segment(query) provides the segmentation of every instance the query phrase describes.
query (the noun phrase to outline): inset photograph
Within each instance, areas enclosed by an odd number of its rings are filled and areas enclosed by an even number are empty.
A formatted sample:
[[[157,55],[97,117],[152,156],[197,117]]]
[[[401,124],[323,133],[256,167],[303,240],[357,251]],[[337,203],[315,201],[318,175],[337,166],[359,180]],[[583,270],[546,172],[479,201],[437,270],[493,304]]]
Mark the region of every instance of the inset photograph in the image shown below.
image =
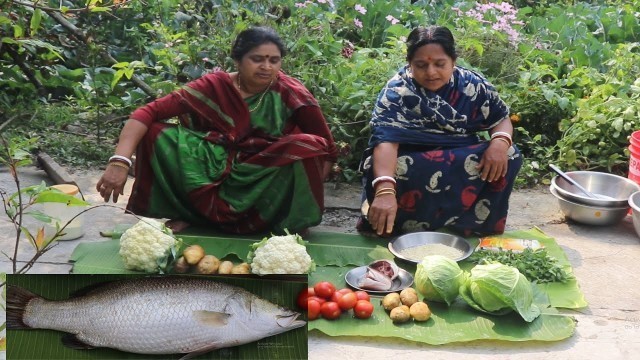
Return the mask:
[[[296,306],[296,295],[308,287],[307,276],[262,276],[250,275],[216,276],[188,275],[141,276],[137,275],[7,275],[7,353],[7,359],[177,359],[185,358],[202,359],[306,359],[308,355],[306,319]]]

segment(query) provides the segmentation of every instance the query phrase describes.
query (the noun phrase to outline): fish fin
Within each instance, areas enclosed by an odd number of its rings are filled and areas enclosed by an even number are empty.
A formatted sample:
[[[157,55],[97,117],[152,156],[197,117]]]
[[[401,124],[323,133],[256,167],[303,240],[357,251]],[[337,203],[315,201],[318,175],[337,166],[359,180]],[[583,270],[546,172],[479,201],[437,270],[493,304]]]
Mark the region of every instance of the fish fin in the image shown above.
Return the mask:
[[[108,280],[106,281],[102,281],[92,284],[85,286],[70,293],[69,299],[78,298],[91,295],[94,293],[110,292],[110,287],[114,286],[118,286],[122,284],[122,281],[114,280]],[[163,276],[153,275],[142,277],[145,278],[159,278],[163,277]],[[171,277],[169,276],[164,276],[164,278]]]
[[[101,289],[110,284],[116,283],[116,281],[102,281],[104,282],[100,282],[88,285],[72,292],[69,295],[69,299],[82,297],[88,295],[92,292],[96,290]]]
[[[179,359],[180,360],[185,360],[190,359],[197,356],[201,355],[214,350],[218,348],[216,347],[208,347],[208,348],[200,350],[196,350],[196,351],[185,354],[184,356]]]
[[[61,340],[64,346],[74,349],[95,349],[96,347],[88,344],[79,339],[76,334],[72,334],[68,333],[63,336]]]
[[[196,320],[206,325],[211,326],[217,327],[226,325],[228,323],[228,319],[231,315],[227,313],[203,310],[194,311],[194,316]]]
[[[23,288],[13,285],[7,285],[6,310],[6,321],[8,329],[26,329],[31,327],[24,323],[24,316],[25,310],[29,302],[34,299],[41,297]]]

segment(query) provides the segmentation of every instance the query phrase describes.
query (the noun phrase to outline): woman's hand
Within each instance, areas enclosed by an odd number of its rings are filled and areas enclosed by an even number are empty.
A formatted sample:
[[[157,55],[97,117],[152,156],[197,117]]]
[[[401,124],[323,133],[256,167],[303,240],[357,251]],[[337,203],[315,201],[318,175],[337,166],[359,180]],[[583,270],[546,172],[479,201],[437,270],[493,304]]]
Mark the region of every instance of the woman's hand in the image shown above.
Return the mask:
[[[508,162],[508,158],[507,153],[510,147],[506,142],[497,140],[489,142],[491,143],[483,155],[480,162],[477,167],[480,172],[480,176],[482,180],[490,182],[496,181],[505,176],[507,172]]]
[[[124,187],[128,177],[129,168],[110,164],[106,169],[96,186],[97,190],[101,195],[106,203],[113,196],[113,203],[116,203],[119,196],[124,194]],[[125,124],[121,132],[115,154],[130,159],[134,151],[147,131],[147,126],[142,122],[134,120],[128,120]]]
[[[367,214],[367,218],[374,231],[380,236],[385,235],[389,235],[392,233],[397,212],[398,206],[395,194],[382,194],[384,195],[379,195],[374,198],[370,206]]]
[[[108,165],[103,175],[96,185],[96,189],[104,200],[107,203],[112,196],[113,198],[113,203],[116,203],[119,196],[124,194],[124,187],[128,177],[128,169],[124,167]]]

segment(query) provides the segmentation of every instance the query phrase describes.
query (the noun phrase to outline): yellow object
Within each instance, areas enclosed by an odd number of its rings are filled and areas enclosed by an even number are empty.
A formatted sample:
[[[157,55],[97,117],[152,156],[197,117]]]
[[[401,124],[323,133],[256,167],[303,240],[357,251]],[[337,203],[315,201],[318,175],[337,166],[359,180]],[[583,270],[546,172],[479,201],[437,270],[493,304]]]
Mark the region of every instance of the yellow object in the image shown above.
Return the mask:
[[[56,189],[68,195],[76,196],[79,192],[79,188],[77,186],[70,184],[60,184],[56,185],[52,185],[51,188]]]
[[[498,251],[502,250],[506,251],[511,250],[514,252],[521,252],[528,248],[535,250],[543,247],[538,240],[524,239],[505,238],[495,237],[485,237],[480,239],[477,250],[489,250]]]
[[[112,166],[121,167],[128,170],[130,167],[127,165],[123,163],[114,161],[108,164],[108,166]]]
[[[43,203],[43,212],[53,219],[50,224],[45,225],[45,233],[50,236],[56,233],[56,224],[60,227],[67,225],[62,232],[65,234],[57,238],[57,240],[69,240],[78,238],[84,235],[83,222],[83,214],[80,213],[87,208],[85,205],[73,205],[62,203]],[[70,196],[80,197],[79,189],[76,185],[68,184],[52,185],[50,188],[58,190]]]

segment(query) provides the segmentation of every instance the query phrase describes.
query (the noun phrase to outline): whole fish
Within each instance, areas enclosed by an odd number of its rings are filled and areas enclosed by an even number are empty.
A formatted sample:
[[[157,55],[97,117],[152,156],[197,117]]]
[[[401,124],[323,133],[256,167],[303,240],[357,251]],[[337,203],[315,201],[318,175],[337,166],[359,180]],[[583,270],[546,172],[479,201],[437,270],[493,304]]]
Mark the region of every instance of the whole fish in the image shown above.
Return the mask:
[[[300,314],[267,301],[239,287],[206,279],[164,276],[127,279],[109,283],[91,289],[83,295],[60,301],[50,301],[17,286],[9,285],[7,289],[7,329],[34,328],[60,330],[68,333],[63,339],[64,345],[78,349],[106,347],[139,354],[186,354],[185,359],[216,349],[244,344],[304,326],[307,322],[296,319]]]

